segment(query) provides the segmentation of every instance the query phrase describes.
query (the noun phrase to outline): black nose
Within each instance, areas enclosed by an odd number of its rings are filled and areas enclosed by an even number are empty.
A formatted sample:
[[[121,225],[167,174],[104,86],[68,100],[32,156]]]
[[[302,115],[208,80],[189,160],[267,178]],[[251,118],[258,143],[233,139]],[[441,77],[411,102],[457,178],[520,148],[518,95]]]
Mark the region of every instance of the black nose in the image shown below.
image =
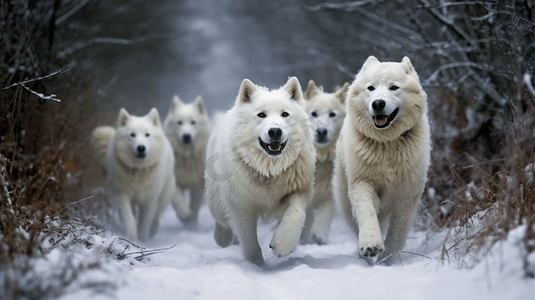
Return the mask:
[[[325,128],[318,128],[316,132],[319,137],[325,137],[327,134],[327,129]]]
[[[191,142],[191,135],[189,134],[184,134],[182,137],[184,143],[187,144]]]
[[[270,138],[275,139],[280,139],[282,135],[283,132],[282,131],[280,128],[271,128],[268,130],[268,134]]]
[[[145,147],[144,145],[140,145],[137,147],[137,151],[140,153],[144,153],[146,148]]]
[[[372,106],[373,110],[378,112],[382,110],[383,110],[386,105],[386,102],[383,100],[376,100],[372,102]]]

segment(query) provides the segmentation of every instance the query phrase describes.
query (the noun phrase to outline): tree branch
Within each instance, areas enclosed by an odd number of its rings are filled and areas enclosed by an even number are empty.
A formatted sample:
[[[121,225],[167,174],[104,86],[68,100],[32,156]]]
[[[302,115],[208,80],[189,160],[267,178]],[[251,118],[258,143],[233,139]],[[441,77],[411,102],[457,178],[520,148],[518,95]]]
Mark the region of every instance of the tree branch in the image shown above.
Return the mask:
[[[61,102],[61,100],[56,98],[54,98],[58,95],[52,94],[48,96],[45,96],[44,94],[36,92],[32,90],[25,85],[24,84],[20,84],[20,86],[21,86],[27,90],[27,91],[44,100],[52,100],[57,102]]]
[[[57,102],[61,102],[61,100],[57,98],[55,94],[52,94],[48,96],[45,96],[44,94],[34,91],[28,87],[27,88],[26,84],[50,78],[57,75],[64,73],[68,68],[69,67],[65,67],[65,68],[47,75],[29,80],[22,81],[0,89],[0,91],[3,91],[12,88],[12,87],[21,86],[29,92],[40,98],[44,100],[52,100]]]
[[[439,73],[451,68],[457,68],[461,67],[474,68],[482,69],[487,71],[491,71],[492,69],[491,67],[478,64],[473,62],[467,61],[463,62],[456,62],[442,65],[425,80],[422,84],[425,85],[430,85],[431,82],[436,80],[438,76]]]
[[[67,72],[68,67],[64,67],[64,68],[50,74],[40,77],[29,80],[26,80],[21,82],[15,83],[11,85],[0,89],[0,91],[3,91],[19,85],[22,85],[50,78],[54,76],[62,74]]]
[[[59,25],[69,18],[84,7],[87,4],[92,0],[84,0],[79,3],[79,4],[75,6],[70,10],[66,13],[61,16],[55,20],[55,25],[57,26]]]
[[[81,42],[75,44],[70,48],[64,50],[58,53],[58,58],[64,58],[90,46],[101,44],[127,45],[131,45],[141,43],[149,40],[170,38],[170,35],[153,35],[149,36],[145,36],[137,38],[131,39],[127,39],[107,37],[99,37],[91,39],[87,41]]]
[[[306,9],[312,12],[316,12],[322,10],[344,10],[349,12],[354,10],[355,8],[376,2],[382,2],[382,0],[363,0],[359,1],[356,1],[344,3],[338,3],[326,2],[322,3],[312,6],[304,5],[305,9]]]
[[[470,36],[463,31],[456,23],[455,25],[455,20],[440,13],[437,8],[432,8],[427,0],[420,0],[420,4],[421,2],[425,8],[436,18],[443,23],[452,29],[455,33],[461,37],[471,45],[477,48],[477,45]]]
[[[532,96],[535,102],[535,88],[534,88],[531,80],[531,76],[529,73],[525,73],[523,77],[524,84],[525,84],[528,90]]]

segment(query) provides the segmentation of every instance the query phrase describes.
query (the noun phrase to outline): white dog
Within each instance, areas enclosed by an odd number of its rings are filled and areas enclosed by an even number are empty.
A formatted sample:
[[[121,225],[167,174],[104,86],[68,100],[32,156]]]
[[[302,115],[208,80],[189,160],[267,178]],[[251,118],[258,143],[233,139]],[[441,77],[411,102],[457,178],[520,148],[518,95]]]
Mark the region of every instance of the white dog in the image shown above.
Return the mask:
[[[314,132],[314,143],[316,150],[316,169],[313,201],[307,213],[306,225],[301,238],[302,243],[306,243],[313,242],[319,244],[326,244],[331,225],[335,212],[335,208],[332,191],[332,177],[334,170],[334,162],[336,143],[346,114],[345,109],[345,93],[350,85],[347,82],[333,93],[327,93],[317,87],[313,80],[310,80],[306,91],[304,95],[306,102],[306,107]]]
[[[107,170],[107,182],[108,192],[113,202],[116,203],[125,226],[128,238],[133,239],[146,240],[150,234],[155,234],[158,223],[158,215],[171,200],[179,218],[183,220],[189,216],[190,211],[187,205],[178,198],[173,170],[174,160],[172,149],[162,129],[158,112],[154,107],[147,115],[141,117],[131,116],[123,107],[119,113],[115,130],[109,126],[99,127],[93,132],[92,141],[93,146],[97,152],[97,157],[101,156],[102,149],[107,142],[105,166]]]
[[[348,222],[358,235],[360,255],[364,257],[373,257],[379,254],[378,260],[386,259],[386,264],[392,264],[400,256],[395,254],[402,250],[427,180],[427,173],[430,162],[430,141],[429,124],[427,116],[427,96],[420,85],[418,76],[409,59],[405,56],[401,63],[387,62],[381,63],[371,55],[365,62],[348,91],[346,100],[347,114],[337,146],[334,183],[335,199],[339,204]],[[383,244],[383,237],[386,233],[386,238]]]
[[[218,245],[225,247],[231,243],[235,231],[242,245],[245,258],[250,262],[260,265],[264,264],[262,253],[257,237],[257,221],[261,217],[281,220],[269,245],[276,256],[285,256],[295,249],[300,237],[305,220],[306,211],[310,203],[313,192],[315,154],[300,84],[296,78],[292,76],[284,86],[277,90],[271,91],[255,85],[246,78],[242,83],[234,107],[225,114],[212,133],[208,144],[205,176],[207,184],[207,197],[210,210],[216,221],[214,236]]]
[[[198,213],[202,203],[204,186],[204,168],[206,147],[211,129],[210,121],[202,99],[199,95],[193,103],[185,104],[180,100],[178,96],[174,96],[167,116],[164,122],[164,131],[173,148],[176,162],[174,170],[178,191],[178,197],[183,197],[183,190],[190,190],[190,205],[191,215],[185,221],[186,225],[195,225],[197,222]]]

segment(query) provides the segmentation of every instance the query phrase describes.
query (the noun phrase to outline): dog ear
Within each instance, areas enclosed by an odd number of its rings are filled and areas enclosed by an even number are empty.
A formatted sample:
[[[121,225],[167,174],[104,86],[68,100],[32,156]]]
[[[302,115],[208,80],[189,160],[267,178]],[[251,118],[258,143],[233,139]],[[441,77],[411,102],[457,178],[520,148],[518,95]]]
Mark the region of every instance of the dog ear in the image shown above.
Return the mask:
[[[205,114],[206,112],[205,106],[202,97],[199,95],[195,98],[194,103],[197,107],[197,110],[198,108],[200,114]]]
[[[179,107],[183,104],[178,95],[174,95],[172,99],[171,105],[169,111],[169,113],[175,112]]]
[[[364,71],[365,70],[369,67],[378,63],[380,63],[378,59],[377,58],[373,56],[369,56],[365,62],[364,63],[359,73]]]
[[[297,78],[295,77],[290,77],[287,82],[283,87],[284,90],[290,94],[290,98],[295,101],[299,101],[303,99],[303,95],[301,87],[299,82]]]
[[[241,84],[237,100],[237,102],[242,104],[245,103],[250,103],[252,100],[252,95],[256,92],[257,88],[255,84],[253,83],[248,79],[244,79]]]
[[[335,95],[339,100],[343,105],[345,102],[345,96],[347,91],[350,85],[347,81],[340,89],[335,92]]]
[[[412,75],[418,77],[414,68],[410,60],[407,56],[404,56],[401,62],[401,64],[403,67],[407,75]]]
[[[128,121],[129,117],[130,119],[130,115],[125,108],[121,108],[118,115],[117,120],[116,127],[120,127],[125,126]]]
[[[146,116],[148,117],[151,122],[152,122],[154,126],[159,127],[161,127],[161,124],[159,114],[156,108],[153,107]]]
[[[304,94],[304,96],[305,100],[309,100],[316,95],[320,93],[320,89],[318,88],[313,80],[309,80],[308,84],[307,89]]]

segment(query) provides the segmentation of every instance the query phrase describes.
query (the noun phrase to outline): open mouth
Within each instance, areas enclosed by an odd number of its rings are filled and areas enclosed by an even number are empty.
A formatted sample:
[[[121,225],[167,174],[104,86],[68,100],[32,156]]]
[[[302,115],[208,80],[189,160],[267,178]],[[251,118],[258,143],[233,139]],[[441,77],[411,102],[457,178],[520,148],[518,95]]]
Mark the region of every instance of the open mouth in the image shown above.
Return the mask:
[[[399,109],[400,108],[396,108],[390,115],[377,115],[373,116],[374,124],[375,128],[382,129],[387,128],[396,117],[398,113]]]
[[[282,143],[278,142],[274,142],[268,143],[263,142],[261,138],[259,138],[259,142],[261,146],[266,152],[268,154],[273,156],[277,156],[281,154],[286,145],[286,142]]]
[[[144,159],[146,156],[146,154],[144,153],[138,153],[134,156],[139,159]]]

